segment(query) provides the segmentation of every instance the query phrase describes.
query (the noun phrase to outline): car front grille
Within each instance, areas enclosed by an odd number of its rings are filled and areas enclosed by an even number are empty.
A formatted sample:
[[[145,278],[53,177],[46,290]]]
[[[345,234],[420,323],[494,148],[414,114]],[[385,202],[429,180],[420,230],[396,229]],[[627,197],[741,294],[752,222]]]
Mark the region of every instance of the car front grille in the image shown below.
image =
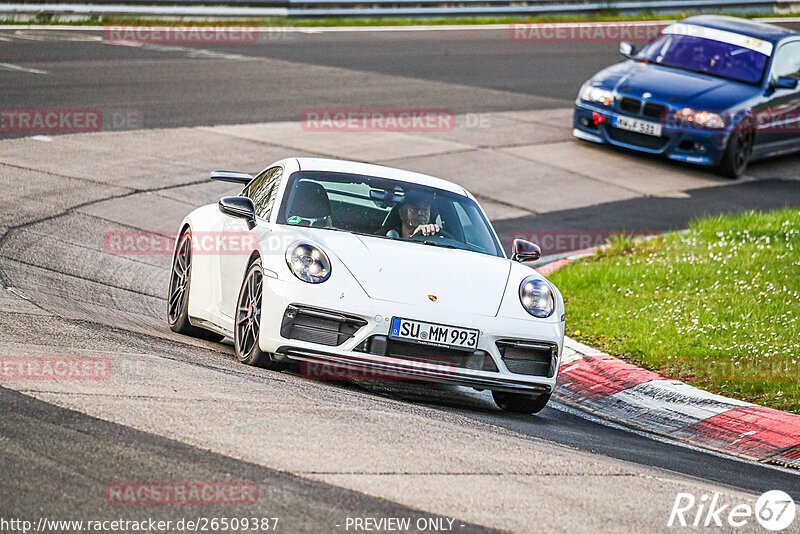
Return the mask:
[[[551,377],[555,376],[558,353],[558,347],[554,344],[539,342],[516,340],[500,340],[496,342],[504,363],[510,372],[514,373],[534,376]]]
[[[281,337],[336,347],[352,337],[364,325],[368,322],[360,318],[347,316],[334,312],[305,307],[291,305],[286,308],[281,326]]]
[[[492,358],[486,351],[480,350],[470,351],[408,342],[392,339],[384,335],[373,335],[366,339],[357,346],[354,351],[415,361],[493,372],[497,373],[498,369]]]
[[[647,117],[651,119],[665,119],[668,111],[668,107],[663,105],[651,102],[644,102],[643,106],[640,99],[628,97],[622,97],[619,102],[619,110],[630,115],[639,115]]]
[[[660,104],[652,103],[649,102],[644,105],[642,113],[646,116],[650,118],[660,119],[665,120],[668,109],[667,107]]]
[[[606,130],[610,138],[615,141],[626,144],[650,149],[659,150],[663,148],[670,139],[667,137],[657,137],[608,126]]]
[[[626,113],[635,114],[639,114],[641,107],[641,101],[638,99],[627,97],[623,97],[620,101],[620,109]]]

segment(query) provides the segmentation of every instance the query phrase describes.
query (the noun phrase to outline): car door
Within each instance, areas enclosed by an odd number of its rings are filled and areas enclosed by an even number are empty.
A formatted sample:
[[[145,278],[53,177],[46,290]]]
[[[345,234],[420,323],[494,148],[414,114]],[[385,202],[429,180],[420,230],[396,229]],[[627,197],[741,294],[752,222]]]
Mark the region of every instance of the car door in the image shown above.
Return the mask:
[[[800,147],[800,85],[792,89],[777,88],[773,86],[780,77],[790,77],[800,80],[800,40],[783,43],[776,50],[770,71],[766,99],[757,113],[758,137],[757,142],[770,152],[777,152],[794,148]]]
[[[226,217],[223,227],[223,232],[229,245],[226,250],[220,250],[220,271],[222,291],[222,299],[220,310],[223,315],[232,320],[234,316],[236,303],[251,251],[255,249],[256,243],[256,233],[250,230],[243,219],[231,217]],[[242,195],[251,198],[255,206],[256,216],[262,224],[267,221],[275,202],[284,170],[283,166],[277,165],[267,169],[254,178],[247,187],[243,190]]]

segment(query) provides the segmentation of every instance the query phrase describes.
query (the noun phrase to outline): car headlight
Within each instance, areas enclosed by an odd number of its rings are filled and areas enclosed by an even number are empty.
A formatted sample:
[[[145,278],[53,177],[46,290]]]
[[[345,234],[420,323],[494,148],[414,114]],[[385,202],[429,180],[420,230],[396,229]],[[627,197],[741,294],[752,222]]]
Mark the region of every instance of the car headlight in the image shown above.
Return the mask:
[[[294,242],[287,250],[285,255],[287,264],[289,268],[296,277],[305,282],[312,283],[320,283],[325,281],[330,277],[331,271],[331,264],[326,254],[321,250],[313,245],[302,242]]]
[[[586,85],[582,87],[579,95],[580,99],[591,102],[597,102],[609,107],[614,101],[614,96],[611,91],[590,85]]]
[[[696,124],[703,127],[712,128],[716,129],[725,127],[725,120],[721,115],[706,111],[693,110],[692,108],[685,108],[676,112],[675,115],[678,120],[685,123]]]
[[[529,276],[522,281],[519,288],[519,297],[522,305],[528,313],[538,318],[545,318],[549,316],[554,312],[555,306],[555,299],[551,287],[545,282],[534,276]]]

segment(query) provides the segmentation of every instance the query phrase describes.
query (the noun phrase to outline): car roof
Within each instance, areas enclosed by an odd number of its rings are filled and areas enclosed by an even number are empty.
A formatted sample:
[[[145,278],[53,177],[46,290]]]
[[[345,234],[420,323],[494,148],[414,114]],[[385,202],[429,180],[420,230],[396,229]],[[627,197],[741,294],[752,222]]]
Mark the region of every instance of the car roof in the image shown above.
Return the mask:
[[[431,187],[448,191],[461,195],[466,195],[466,190],[462,187],[449,181],[423,174],[389,167],[343,160],[318,158],[296,158],[301,171],[320,171],[346,173],[384,178]]]
[[[686,24],[690,24],[742,34],[775,44],[787,37],[796,36],[800,36],[800,33],[791,30],[783,27],[756,21],[727,16],[707,15],[700,15],[687,18],[679,21]]]

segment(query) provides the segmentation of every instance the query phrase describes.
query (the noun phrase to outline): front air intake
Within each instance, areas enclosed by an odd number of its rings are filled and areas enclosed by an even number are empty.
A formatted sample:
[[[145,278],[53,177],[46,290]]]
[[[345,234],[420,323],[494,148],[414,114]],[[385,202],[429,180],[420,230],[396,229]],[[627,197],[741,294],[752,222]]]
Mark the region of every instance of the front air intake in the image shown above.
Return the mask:
[[[504,363],[510,372],[517,374],[546,377],[550,378],[555,375],[558,356],[558,349],[557,345],[546,343],[516,340],[500,340],[496,342]]]
[[[357,317],[346,316],[338,313],[306,307],[291,305],[285,311],[281,327],[281,336],[287,339],[291,339],[330,346],[336,346],[340,345],[349,339],[362,327],[366,325],[367,321]]]

